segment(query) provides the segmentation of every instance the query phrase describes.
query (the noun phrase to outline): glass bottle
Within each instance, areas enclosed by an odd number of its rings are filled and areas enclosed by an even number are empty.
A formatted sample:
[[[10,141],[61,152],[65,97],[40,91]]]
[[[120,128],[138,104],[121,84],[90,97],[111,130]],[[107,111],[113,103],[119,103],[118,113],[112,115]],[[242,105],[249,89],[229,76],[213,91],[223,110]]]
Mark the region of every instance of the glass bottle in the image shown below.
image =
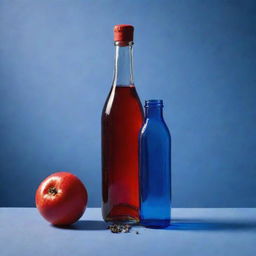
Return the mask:
[[[116,25],[114,28],[115,62],[114,71],[114,76],[111,90],[105,103],[102,113],[102,199],[102,214],[105,221],[113,222],[132,223],[137,223],[139,220],[139,190],[138,138],[141,127],[143,123],[143,110],[134,85],[133,72],[133,32],[134,28],[130,25]]]
[[[139,143],[140,161],[140,221],[142,225],[152,227],[167,227],[170,223],[171,199],[171,139],[169,130],[163,118],[163,100],[149,100],[145,102],[145,121],[140,133]]]

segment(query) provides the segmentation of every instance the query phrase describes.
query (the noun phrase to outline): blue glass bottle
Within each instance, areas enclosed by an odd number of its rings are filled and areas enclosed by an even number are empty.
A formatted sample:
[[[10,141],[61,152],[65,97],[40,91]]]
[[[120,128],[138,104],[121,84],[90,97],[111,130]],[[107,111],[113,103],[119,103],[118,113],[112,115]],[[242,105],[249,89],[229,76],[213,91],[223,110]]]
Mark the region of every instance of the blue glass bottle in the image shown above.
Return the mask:
[[[171,137],[167,126],[163,118],[163,100],[149,100],[145,102],[145,120],[139,136],[139,149],[140,157],[139,155],[140,169],[140,223],[145,226],[151,227],[162,228],[170,225],[171,201]]]

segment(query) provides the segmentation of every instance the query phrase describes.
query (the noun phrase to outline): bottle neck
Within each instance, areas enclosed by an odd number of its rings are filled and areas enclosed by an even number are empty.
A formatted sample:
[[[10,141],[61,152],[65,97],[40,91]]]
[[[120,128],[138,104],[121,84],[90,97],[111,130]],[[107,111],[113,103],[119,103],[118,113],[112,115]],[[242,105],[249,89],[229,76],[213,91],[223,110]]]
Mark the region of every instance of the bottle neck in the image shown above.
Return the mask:
[[[163,111],[162,107],[148,107],[150,108],[146,108],[145,111],[145,117],[148,118],[153,119],[157,119],[162,120],[163,118]]]
[[[149,100],[145,102],[145,112],[146,118],[153,119],[163,120],[163,101],[161,100]]]
[[[124,45],[120,42],[115,42],[115,62],[114,71],[113,86],[129,86],[134,85],[133,68],[133,42],[130,42]]]

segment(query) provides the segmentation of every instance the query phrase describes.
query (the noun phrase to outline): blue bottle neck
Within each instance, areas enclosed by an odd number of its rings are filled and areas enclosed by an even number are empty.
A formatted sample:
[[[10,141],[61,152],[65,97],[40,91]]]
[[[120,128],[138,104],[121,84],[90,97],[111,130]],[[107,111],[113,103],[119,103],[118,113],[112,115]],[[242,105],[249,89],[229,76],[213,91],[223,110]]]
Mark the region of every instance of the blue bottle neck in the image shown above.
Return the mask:
[[[145,112],[146,118],[151,119],[159,120],[163,120],[163,101],[161,100],[147,100],[145,103]]]
[[[147,118],[152,119],[150,118],[162,120],[163,118],[163,108],[161,107],[156,106],[158,107],[146,107],[145,113],[146,117]]]

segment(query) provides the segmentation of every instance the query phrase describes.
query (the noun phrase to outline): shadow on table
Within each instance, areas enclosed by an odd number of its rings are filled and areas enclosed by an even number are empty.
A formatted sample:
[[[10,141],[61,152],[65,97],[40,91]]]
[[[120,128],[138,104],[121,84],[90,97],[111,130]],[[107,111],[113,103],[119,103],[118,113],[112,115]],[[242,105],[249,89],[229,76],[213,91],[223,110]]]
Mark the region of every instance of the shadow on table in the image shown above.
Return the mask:
[[[168,227],[161,230],[172,230],[205,231],[236,231],[240,230],[248,231],[252,231],[256,232],[256,222],[231,222],[230,220],[224,221],[226,220],[216,221],[214,220],[210,221],[195,219],[172,219],[172,224]],[[75,223],[71,225],[67,226],[52,226],[60,229],[77,230],[106,230],[108,225],[108,224],[103,221],[95,220],[80,220]],[[142,227],[138,225],[134,226],[138,228]]]
[[[218,221],[212,220],[207,221],[180,219],[174,219],[169,227],[165,228],[165,230],[196,230],[217,231],[232,231],[239,230],[256,231],[256,222],[245,222],[240,221],[232,222],[229,220],[225,221],[225,220]]]
[[[104,221],[90,220],[80,220],[75,223],[71,225],[67,226],[53,226],[53,227],[61,229],[76,230],[105,230],[107,229],[107,225]]]

